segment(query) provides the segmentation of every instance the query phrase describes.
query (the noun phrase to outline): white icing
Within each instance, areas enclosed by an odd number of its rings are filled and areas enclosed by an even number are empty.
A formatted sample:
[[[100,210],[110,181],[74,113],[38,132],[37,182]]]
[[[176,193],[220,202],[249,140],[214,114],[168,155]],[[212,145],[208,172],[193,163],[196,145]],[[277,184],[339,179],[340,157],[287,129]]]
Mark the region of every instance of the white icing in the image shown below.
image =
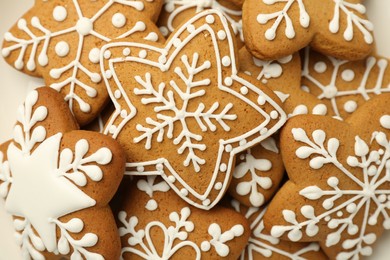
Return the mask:
[[[91,98],[96,97],[97,93],[94,83],[98,83],[102,80],[98,66],[92,69],[83,65],[81,58],[84,53],[89,53],[90,62],[97,64],[99,61],[96,57],[96,52],[91,50],[86,50],[84,46],[85,36],[93,35],[102,43],[108,42],[115,38],[123,38],[138,32],[142,32],[146,30],[146,26],[143,22],[139,21],[134,25],[123,25],[127,29],[124,34],[117,36],[112,32],[108,35],[103,35],[94,30],[94,23],[99,19],[114,5],[119,4],[124,7],[128,7],[133,11],[142,11],[144,8],[144,2],[137,1],[110,0],[100,8],[99,7],[90,19],[82,16],[83,11],[78,0],[74,0],[67,6],[57,6],[53,9],[52,14],[54,20],[60,23],[66,21],[68,14],[67,9],[74,8],[79,18],[67,27],[61,26],[62,29],[57,31],[50,31],[54,28],[47,28],[40,23],[42,18],[33,16],[29,25],[25,19],[18,20],[18,29],[23,33],[29,37],[28,39],[15,37],[11,32],[4,33],[4,40],[13,44],[3,49],[1,54],[6,58],[12,53],[17,52],[18,56],[15,61],[14,66],[21,71],[25,65],[28,71],[34,71],[36,68],[36,60],[40,66],[47,66],[49,62],[48,52],[49,48],[53,48],[60,57],[65,57],[68,49],[63,42],[60,46],[51,46],[52,40],[57,38],[61,39],[63,35],[74,33],[78,33],[78,44],[70,47],[75,49],[75,57],[68,58],[69,63],[60,68],[50,67],[50,71],[49,75],[56,81],[50,87],[58,91],[66,91],[65,95],[65,99],[69,104],[69,106],[73,112],[75,102],[83,113],[88,113],[91,111],[91,105],[80,95],[76,92],[77,88]],[[116,15],[115,24],[119,24],[124,19]],[[151,32],[148,36],[151,40],[155,40],[155,36]],[[82,81],[80,75],[85,75],[91,80],[85,79]],[[100,6],[102,3],[98,1],[94,1],[93,5]],[[35,35],[35,31],[39,31],[39,35]],[[26,65],[22,60],[27,59]]]
[[[53,16],[54,20],[59,21],[57,22],[61,22],[64,21],[67,17],[67,11],[65,7],[61,6],[56,6],[53,10]]]
[[[115,13],[112,17],[112,22],[113,26],[117,27],[115,28],[120,28],[124,27],[127,21],[127,20],[124,14],[120,13]]]
[[[116,111],[108,123],[104,133],[111,133],[116,139],[126,124],[136,115],[138,110],[145,109],[141,106],[136,109],[130,100],[138,95],[142,105],[154,104],[154,109],[144,122],[140,121],[136,128],[139,133],[134,137],[133,142],[142,142],[147,150],[151,149],[160,143],[167,140],[175,146],[178,153],[183,155],[183,167],[191,167],[193,171],[200,172],[207,159],[215,163],[214,171],[209,174],[212,178],[205,193],[200,194],[183,180],[166,158],[160,158],[146,162],[135,162],[127,164],[127,174],[140,175],[135,169],[141,165],[148,169],[141,173],[145,175],[160,175],[166,180],[173,174],[176,181],[168,183],[182,198],[191,204],[204,209],[208,209],[214,206],[226,191],[228,181],[231,177],[232,164],[234,155],[262,141],[282,126],[286,119],[285,114],[278,104],[262,92],[260,88],[251,84],[237,75],[236,61],[232,35],[228,23],[220,12],[210,10],[196,15],[183,25],[170,39],[166,46],[162,49],[138,43],[110,43],[103,47],[103,52],[111,48],[135,48],[140,51],[132,51],[129,56],[111,57],[103,66],[107,64],[103,69],[110,72],[113,79],[119,78],[115,71],[116,64],[123,62],[136,62],[160,69],[162,73],[172,73],[173,77],[161,77],[147,72],[143,75],[133,74],[135,80],[138,85],[131,93],[127,93],[119,80],[112,81],[105,78],[110,96],[116,107]],[[230,124],[239,116],[229,111],[233,109],[233,104],[216,102],[208,107],[203,103],[191,104],[214,88],[218,87],[221,94],[228,93],[252,107],[267,120],[250,131],[239,136],[219,142],[219,151],[215,158],[203,158],[203,152],[206,148],[205,144],[209,133],[218,129],[228,134],[230,130]],[[184,52],[186,45],[199,35],[203,35],[206,30],[213,47],[212,51],[216,52],[216,61],[199,61],[203,54],[202,48],[192,53]],[[279,115],[276,124],[268,129],[266,127],[272,119],[263,109],[256,104],[257,99],[263,104],[270,104]],[[204,76],[213,64],[218,67],[215,76],[218,80],[217,84],[210,85],[211,81]],[[127,101],[125,106],[121,105],[114,95],[118,88]],[[209,195],[218,181],[224,184],[217,195]],[[154,55],[148,55],[144,60],[138,56],[141,51],[160,54],[160,59]],[[114,120],[119,119],[122,109],[128,110],[128,116],[119,122]],[[221,30],[225,31],[227,37],[224,41],[219,40],[217,35]],[[248,90],[248,97],[244,97],[238,90],[244,85]],[[230,65],[226,68],[222,63],[223,57],[229,57]],[[214,17],[214,23],[208,24],[203,22],[209,16]],[[226,163],[226,172],[219,175],[220,171],[222,163]],[[189,104],[198,108],[190,112],[186,109]],[[180,191],[184,187],[188,192],[188,196],[184,196]],[[195,124],[187,124],[187,118],[193,118]],[[162,165],[160,170],[153,170],[153,166],[158,164]],[[171,67],[172,62],[177,59],[176,67]],[[176,103],[176,98],[182,101],[180,107]],[[193,27],[194,31],[189,34],[188,27]],[[237,92],[228,86],[235,87],[239,86]],[[230,154],[222,160],[224,152]],[[174,131],[178,125],[180,130]],[[203,19],[201,23],[194,23]]]
[[[321,61],[317,62],[316,62],[314,66],[314,70],[318,73],[320,73],[320,74],[325,72],[327,70],[327,66],[325,62]]]
[[[304,259],[303,255],[309,252],[317,252],[320,250],[320,246],[316,243],[303,243],[294,251],[285,245],[292,242],[284,242],[266,232],[264,227],[263,216],[265,215],[267,208],[261,209],[253,207],[248,208],[244,212],[238,201],[232,199],[231,204],[235,210],[243,215],[248,219],[255,219],[249,223],[252,231],[247,247],[240,256],[239,260],[254,259],[260,255],[265,258],[277,259],[279,256],[294,260],[302,260]]]
[[[388,162],[390,158],[390,144],[387,134],[383,132],[373,132],[371,143],[367,143],[356,135],[353,154],[347,157],[346,161],[339,161],[338,150],[345,145],[343,141],[333,137],[327,139],[326,132],[320,129],[313,131],[310,138],[303,128],[293,128],[292,133],[294,140],[302,144],[295,152],[297,159],[308,160],[309,166],[314,170],[319,170],[328,164],[333,166],[338,171],[326,179],[326,185],[316,186],[308,186],[300,190],[299,194],[308,200],[308,205],[303,205],[300,210],[303,217],[297,222],[297,209],[292,210],[284,209],[282,213],[285,221],[290,224],[271,227],[271,232],[273,236],[279,237],[286,233],[291,241],[300,241],[304,231],[308,237],[316,236],[324,224],[332,231],[326,235],[325,246],[329,247],[339,245],[342,250],[337,254],[336,259],[354,259],[360,256],[369,256],[372,252],[371,244],[377,239],[375,233],[370,233],[369,226],[380,226],[386,229],[390,229],[390,219],[386,210],[389,202],[389,191],[385,188],[390,180],[388,174],[390,166]],[[318,199],[322,201],[322,208],[315,208],[310,204],[310,200],[318,203]],[[380,118],[381,125],[389,123],[389,119],[387,115]],[[346,181],[340,182],[340,176],[348,179],[348,186]],[[340,240],[346,235],[348,239]]]
[[[351,101],[347,101],[344,105],[344,109],[347,113],[351,113],[355,112],[358,106],[359,105],[355,102],[357,101],[349,100]]]
[[[259,192],[258,187],[264,190],[269,190],[273,184],[271,178],[259,176],[271,170],[272,166],[272,162],[267,159],[258,159],[253,156],[250,149],[248,149],[245,155],[245,160],[235,167],[233,174],[233,178],[240,180],[236,187],[236,192],[241,196],[245,196],[249,194],[249,201],[253,207],[258,207],[262,206],[265,202],[264,196],[261,190]],[[241,180],[250,173],[250,181],[245,181]]]
[[[385,115],[380,118],[380,122],[381,126],[387,129],[390,129],[390,115]]]
[[[322,92],[316,97],[319,99],[327,99],[330,101],[333,112],[337,117],[342,118],[341,112],[338,107],[338,98],[348,96],[356,97],[359,96],[365,101],[370,99],[370,94],[378,95],[383,93],[390,92],[390,89],[386,86],[384,86],[384,76],[389,63],[384,59],[377,59],[371,56],[367,58],[363,74],[360,81],[356,83],[355,89],[343,90],[343,84],[339,82],[340,86],[337,83],[338,78],[340,77],[347,82],[354,80],[355,74],[351,69],[344,69],[343,73],[341,69],[350,62],[346,60],[339,60],[329,56],[326,57],[332,66],[332,73],[327,83],[323,83],[312,74],[310,66],[312,61],[311,58],[311,50],[307,47],[305,51],[302,75],[310,83],[308,87],[311,93],[310,88],[317,88]],[[344,104],[343,108],[348,113],[354,112],[355,105],[350,102],[348,104]]]
[[[98,64],[100,60],[100,49],[98,48],[93,48],[89,53],[89,60],[93,63]]]
[[[257,80],[262,81],[264,85],[265,84],[267,83],[269,79],[275,79],[280,77],[283,73],[283,69],[282,65],[286,64],[292,61],[293,56],[291,55],[285,57],[278,60],[270,61],[264,61],[253,57],[253,61],[254,65],[262,69],[257,76]]]
[[[70,50],[69,44],[68,43],[64,41],[61,41],[56,44],[55,49],[56,54],[60,57],[64,57],[68,55]]]
[[[147,180],[142,179],[137,182],[137,188],[140,190],[145,192],[151,199],[151,201],[150,199],[144,207],[150,211],[154,211],[158,208],[158,204],[157,203],[153,198],[154,193],[157,192],[166,192],[171,189],[165,181],[158,182],[160,183],[155,183],[157,176],[147,176]],[[142,171],[140,172],[143,172],[143,168]],[[138,170],[140,170],[139,167]]]
[[[79,233],[83,229],[84,223],[79,219],[73,219],[66,223],[62,223],[58,218],[95,205],[95,201],[76,186],[84,186],[87,181],[85,174],[94,182],[100,181],[104,175],[97,164],[104,165],[110,163],[112,156],[111,151],[104,147],[88,157],[84,157],[89,149],[87,140],[78,141],[73,152],[69,149],[65,149],[60,152],[63,133],[58,133],[49,137],[46,136],[46,128],[36,124],[45,120],[49,112],[47,108],[43,106],[33,108],[38,99],[38,91],[33,91],[27,97],[24,105],[19,108],[18,120],[19,124],[14,127],[14,141],[9,146],[7,152],[8,162],[6,170],[10,171],[5,175],[12,180],[9,184],[9,192],[6,196],[5,206],[7,211],[14,216],[22,218],[14,221],[16,230],[20,232],[16,236],[24,256],[39,259],[43,257],[40,252],[45,250],[56,253],[68,254],[71,245],[75,255],[82,255],[87,258],[103,259],[101,255],[89,252],[84,247],[92,247],[98,242],[98,237],[91,233],[85,234],[85,238],[76,241],[69,233]],[[60,231],[60,239],[57,241],[57,227]],[[4,162],[1,168],[0,174],[4,172]]]
[[[299,21],[300,25],[304,28],[308,28],[310,24],[310,19],[309,15],[306,11],[303,0],[283,0],[285,3],[283,10],[268,14],[259,14],[257,17],[257,22],[261,24],[265,24],[272,20],[276,20],[275,21],[272,26],[266,30],[265,34],[265,38],[270,41],[274,40],[276,36],[276,32],[282,22],[285,21],[286,27],[284,31],[287,38],[291,39],[295,38],[295,30],[291,19],[288,12],[292,5],[296,2],[299,7]],[[282,1],[268,0],[262,0],[265,4],[270,5],[281,2]]]

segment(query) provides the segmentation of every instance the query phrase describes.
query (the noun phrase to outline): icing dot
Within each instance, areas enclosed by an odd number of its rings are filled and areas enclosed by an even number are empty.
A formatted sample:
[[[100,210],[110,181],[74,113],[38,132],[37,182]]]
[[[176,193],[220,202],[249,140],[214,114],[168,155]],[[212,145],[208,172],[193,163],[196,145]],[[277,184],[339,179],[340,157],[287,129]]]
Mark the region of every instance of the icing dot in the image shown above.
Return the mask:
[[[128,114],[126,110],[122,110],[120,114],[122,118],[126,118]]]
[[[168,176],[168,180],[170,183],[174,183],[176,180],[176,179],[173,175],[169,175],[171,176]]]
[[[224,163],[223,162],[220,166],[220,171],[222,172],[226,172],[227,168],[227,165]]]
[[[91,62],[96,64],[99,63],[100,59],[100,50],[98,48],[95,48],[91,49],[91,50],[89,54],[89,59]]]
[[[355,101],[351,100],[349,101],[347,101],[344,105],[344,110],[349,113],[351,113],[355,112],[358,106],[358,105]]]
[[[76,25],[76,29],[79,34],[85,36],[89,34],[93,29],[93,23],[90,19],[83,17],[79,19]]]
[[[214,187],[216,190],[221,190],[222,188],[222,183],[221,182],[217,182]]]
[[[162,171],[163,169],[163,164],[160,163],[156,165],[156,170],[158,171]]]
[[[210,243],[207,241],[203,241],[201,244],[201,250],[205,252],[209,251],[211,247]]]
[[[323,73],[327,70],[327,66],[325,62],[320,61],[320,62],[315,63],[314,68],[314,70],[318,73]]]
[[[245,155],[241,154],[243,155],[240,155],[240,160],[242,160],[242,162],[245,158]]]
[[[228,86],[232,86],[233,82],[232,78],[230,77],[226,77],[224,80],[225,85]]]
[[[204,200],[202,203],[205,207],[206,206],[210,205],[210,203],[211,203],[209,199]]]
[[[136,170],[137,168],[137,172],[141,173],[145,171],[143,170],[145,170],[143,166],[137,166]]]
[[[215,20],[214,16],[212,15],[207,15],[206,18],[206,22],[210,24],[213,24]]]
[[[347,82],[349,82],[353,81],[355,77],[355,73],[351,70],[349,69],[347,69],[343,71],[341,75],[342,79]]]
[[[176,48],[181,44],[181,40],[179,38],[175,38],[177,39],[174,39],[173,44]]]
[[[109,79],[112,77],[112,72],[110,70],[106,70],[105,73],[106,78]]]
[[[313,111],[312,111],[314,115],[326,115],[327,113],[327,109],[326,105],[322,104],[320,104],[316,105],[313,109]]]
[[[125,25],[127,20],[125,16],[121,13],[115,13],[112,17],[112,22],[113,26],[115,26],[117,28],[121,28]]]
[[[153,211],[157,209],[158,208],[158,204],[157,203],[154,199],[150,199],[145,206],[146,209],[150,211]]]
[[[246,144],[248,142],[244,139],[243,139],[239,141],[239,145],[242,146]]]
[[[305,92],[310,93],[310,90],[308,86],[303,85],[302,87],[301,85],[301,89]]]
[[[380,122],[381,126],[387,129],[390,129],[390,115],[385,115],[380,118]]]
[[[114,93],[114,97],[117,99],[121,98],[122,94],[121,94],[120,90],[116,90]]]
[[[329,216],[327,216],[323,219],[328,222],[329,221],[331,220],[331,217]]]
[[[141,50],[139,53],[139,57],[142,58],[146,58],[147,54],[146,50]]]
[[[187,26],[187,31],[191,33],[195,31],[195,26],[192,24]]]
[[[217,35],[219,40],[225,40],[226,38],[226,32],[223,30],[219,30],[221,31],[218,31]]]
[[[357,207],[355,203],[351,203],[347,205],[346,209],[348,212],[349,213],[354,213]]]
[[[243,87],[242,86],[240,90],[241,94],[245,95],[248,94],[248,88],[244,86]]]
[[[108,50],[107,49],[104,53],[104,57],[105,59],[109,59],[111,56],[111,52]]]
[[[225,56],[222,58],[222,62],[223,66],[227,67],[231,65],[231,60],[229,56]]]
[[[268,129],[266,128],[264,128],[260,130],[260,134],[263,135],[267,134],[268,133]]]
[[[279,115],[277,111],[276,112],[275,110],[271,112],[270,115],[272,119],[277,119]]]
[[[343,212],[342,211],[338,211],[337,214],[338,217],[342,217],[343,216]]]
[[[324,89],[324,93],[325,97],[329,99],[334,98],[337,94],[338,91],[336,87],[334,86],[329,86]]]
[[[227,152],[231,152],[232,151],[232,147],[229,143],[227,146],[226,144],[225,151]]]
[[[267,84],[268,82],[268,80],[264,78],[264,80],[263,78],[261,82],[264,84]]]
[[[382,194],[378,197],[379,202],[383,203],[384,202],[386,201],[386,195]]]
[[[68,43],[64,41],[61,41],[56,44],[55,49],[56,54],[60,57],[64,57],[68,55],[70,50],[69,45]]]
[[[258,97],[257,101],[259,105],[263,105],[267,102],[266,101],[265,97],[261,95],[261,96]]]
[[[251,76],[253,74],[251,72],[247,71],[243,72],[247,75]]]
[[[125,48],[122,53],[123,53],[124,56],[129,56],[131,52],[130,48]]]
[[[64,21],[67,17],[67,9],[66,11],[65,7],[61,6],[56,6],[53,11],[53,16],[54,20],[59,21],[57,22],[61,22]]]
[[[188,194],[188,190],[184,188],[183,187],[180,191],[180,192],[183,196],[187,196]]]
[[[109,132],[112,134],[114,134],[117,128],[115,127],[117,126],[111,125],[109,128]]]
[[[164,26],[160,26],[162,27],[159,27],[159,29],[161,33],[164,37],[168,36],[169,32],[168,28]]]

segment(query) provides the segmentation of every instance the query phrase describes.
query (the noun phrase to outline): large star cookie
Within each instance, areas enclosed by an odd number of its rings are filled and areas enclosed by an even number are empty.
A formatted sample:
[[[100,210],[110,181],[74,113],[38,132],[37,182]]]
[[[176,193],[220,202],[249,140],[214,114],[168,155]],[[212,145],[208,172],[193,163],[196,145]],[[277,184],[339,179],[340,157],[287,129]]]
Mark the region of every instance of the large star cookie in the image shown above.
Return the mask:
[[[57,92],[49,88],[41,88],[30,93],[25,102],[18,110],[18,122],[14,129],[14,139],[0,146],[0,194],[5,200],[5,209],[13,216],[17,242],[21,248],[24,258],[42,259],[56,255],[68,256],[72,259],[117,259],[119,255],[120,243],[115,228],[115,221],[108,204],[118,187],[124,172],[125,157],[122,149],[114,140],[101,134],[83,131],[73,131],[78,128],[66,104]]]
[[[166,182],[158,176],[147,176],[146,179],[136,177],[131,185],[122,195],[123,201],[120,205],[117,220],[119,231],[122,241],[121,259],[237,259],[247,242],[250,232],[247,220],[242,216],[231,209],[218,206],[208,211],[204,211],[189,205],[179,198]]]
[[[84,125],[97,116],[108,100],[108,95],[100,73],[99,65],[100,51],[101,46],[113,39],[124,38],[147,39],[152,41],[163,40],[151,19],[156,21],[162,5],[163,0],[99,0],[95,1],[77,0],[56,0],[50,1],[36,0],[34,6],[5,34],[2,53],[6,60],[17,69],[34,76],[39,76],[44,78],[46,85],[60,92],[68,103],[79,124]]]
[[[336,57],[345,59],[356,60],[363,58],[369,54],[373,48],[373,35],[372,37],[373,24],[365,17],[366,9],[361,3],[361,0],[325,0],[321,1],[315,0],[248,0],[244,2],[243,11],[243,26],[246,45],[249,51],[258,58],[270,60],[277,59],[292,54],[309,45],[319,52]]]
[[[328,117],[309,115],[294,117],[286,124],[281,133],[281,148],[283,160],[290,179],[278,192],[270,204],[264,219],[265,226],[273,236],[294,241],[319,241],[322,249],[331,259],[356,259],[362,256],[368,256],[372,254],[372,245],[382,233],[384,229],[390,229],[389,207],[390,167],[390,94],[384,94],[369,101],[344,122]]]
[[[259,143],[277,131],[286,122],[286,116],[273,92],[238,70],[233,35],[228,22],[219,11],[209,10],[196,15],[173,33],[165,45],[124,42],[114,42],[105,46],[102,51],[102,67],[110,95],[116,110],[106,126],[106,133],[110,134],[122,144],[128,155],[127,174],[134,175],[161,175],[178,194],[189,203],[203,209],[209,209],[216,205],[226,191],[232,175],[235,155]]]

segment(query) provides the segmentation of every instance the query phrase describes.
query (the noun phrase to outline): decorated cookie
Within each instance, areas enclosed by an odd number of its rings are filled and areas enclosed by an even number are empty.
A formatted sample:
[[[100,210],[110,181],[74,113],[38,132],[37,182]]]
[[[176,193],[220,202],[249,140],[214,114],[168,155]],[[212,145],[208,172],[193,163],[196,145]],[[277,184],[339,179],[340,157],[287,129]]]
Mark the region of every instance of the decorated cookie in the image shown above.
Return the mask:
[[[284,241],[270,235],[264,228],[263,217],[267,209],[266,207],[261,208],[251,207],[245,207],[235,200],[231,200],[231,205],[235,210],[245,216],[250,222],[251,235],[247,246],[240,256],[240,260],[282,259],[300,260],[309,259],[321,259],[325,260],[328,258],[320,251],[320,246],[316,243],[299,243]]]
[[[302,88],[324,102],[327,106],[330,114],[344,119],[352,114],[359,107],[374,96],[390,92],[390,67],[388,64],[388,60],[377,56],[370,56],[364,60],[358,61],[353,61],[341,60],[320,54],[307,47],[303,52],[304,60],[302,75],[303,77],[302,84]]]
[[[250,77],[238,71],[234,42],[228,21],[217,10],[208,10],[196,15],[173,33],[165,45],[122,42],[113,42],[102,48],[102,67],[110,95],[116,109],[106,126],[105,133],[110,134],[122,144],[127,153],[127,175],[161,175],[173,189],[187,202],[200,208],[209,209],[216,205],[226,191],[232,176],[235,155],[258,144],[277,131],[286,122],[286,116],[277,98],[272,91]]]
[[[258,59],[249,53],[246,48],[242,48],[239,53],[240,69],[248,75],[252,76],[275,92],[275,93],[283,103],[283,107],[289,117],[302,114],[328,115],[328,110],[325,104],[324,104],[315,97],[307,93],[307,89],[302,89],[300,72],[301,68],[301,60],[298,54],[289,55],[280,59],[271,61],[266,61]]]
[[[237,259],[247,243],[250,233],[249,225],[245,218],[231,209],[218,206],[208,211],[204,211],[189,205],[179,198],[160,176],[147,176],[144,180],[136,176],[132,185],[128,187],[123,195],[124,200],[117,215],[117,221],[122,243],[121,259],[128,259]]]
[[[160,26],[160,30],[164,36],[168,36],[182,23],[187,20],[195,14],[208,9],[213,9],[222,12],[230,23],[232,27],[234,33],[237,37],[238,41],[236,42],[241,46],[244,40],[242,30],[242,14],[241,7],[238,7],[227,0],[165,0],[165,1],[159,20],[158,25]]]
[[[274,137],[269,137],[258,145],[243,152],[236,157],[236,166],[233,172],[233,177],[229,189],[229,194],[248,207],[260,207],[270,200],[279,187],[284,175],[284,169],[278,146]]]
[[[275,60],[294,53],[309,45],[314,49],[322,53],[343,59],[356,60],[366,57],[373,50],[373,34],[372,36],[373,24],[366,18],[366,8],[362,5],[361,0],[324,0],[320,2],[317,0],[246,0],[243,6],[243,28],[246,46],[251,53],[258,58],[268,60]]]
[[[293,241],[319,241],[322,249],[331,259],[355,259],[372,254],[372,246],[382,233],[384,229],[390,229],[389,209],[390,167],[389,161],[390,155],[390,94],[384,94],[369,101],[344,122],[330,117],[309,115],[293,117],[281,131],[281,148],[283,160],[290,180],[281,188],[273,199],[264,218],[265,227],[270,231],[272,236]]]
[[[6,211],[13,216],[17,242],[20,246],[24,259],[40,259],[51,258],[55,255],[67,256],[71,259],[118,259],[120,251],[120,240],[116,230],[114,218],[108,204],[118,187],[124,172],[125,157],[122,149],[112,138],[96,133],[77,130],[77,126],[67,105],[60,94],[49,88],[40,88],[31,92],[26,99],[24,105],[20,106],[12,140],[0,146],[0,196],[4,198]]]
[[[152,41],[163,40],[159,33],[158,29],[150,19],[156,20],[162,5],[162,0],[136,0],[132,1],[114,0],[55,0],[51,1],[41,0],[36,0],[34,6],[5,34],[2,53],[8,63],[27,74],[43,77],[47,85],[60,92],[68,103],[79,124],[84,125],[89,122],[99,114],[108,100],[107,92],[101,76],[99,66],[100,50],[101,46],[113,39],[121,38],[146,39]]]

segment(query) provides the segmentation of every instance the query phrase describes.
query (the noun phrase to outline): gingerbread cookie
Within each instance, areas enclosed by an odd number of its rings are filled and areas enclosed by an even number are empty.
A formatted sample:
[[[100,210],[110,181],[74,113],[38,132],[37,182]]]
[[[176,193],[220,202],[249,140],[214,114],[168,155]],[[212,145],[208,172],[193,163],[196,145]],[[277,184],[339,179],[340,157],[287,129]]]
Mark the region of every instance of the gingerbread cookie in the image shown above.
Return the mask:
[[[237,42],[239,46],[243,45],[244,40],[243,36],[242,27],[242,14],[241,7],[238,7],[227,0],[165,0],[163,8],[159,18],[158,24],[162,33],[165,37],[169,36],[176,28],[195,14],[203,11],[209,9],[213,9],[222,12],[230,23],[232,27],[234,33],[237,37]]]
[[[49,88],[40,88],[30,93],[18,111],[18,123],[14,126],[14,139],[0,146],[0,194],[5,200],[5,209],[13,216],[17,242],[21,248],[24,259],[40,259],[51,258],[56,255],[66,256],[72,259],[118,259],[120,251],[120,240],[115,227],[115,220],[109,207],[108,203],[116,191],[123,176],[125,160],[124,152],[117,142],[108,137],[97,133],[76,130],[77,126],[67,105],[60,94]]]
[[[228,22],[221,13],[215,10],[208,10],[196,15],[173,33],[165,45],[124,42],[114,42],[102,47],[102,66],[105,81],[116,110],[107,124],[105,133],[110,134],[122,144],[128,155],[127,174],[134,175],[161,175],[178,194],[189,203],[203,209],[209,209],[216,205],[226,191],[231,180],[235,155],[259,143],[277,131],[286,122],[286,115],[273,92],[243,73],[238,72],[236,54],[233,36]]]
[[[328,110],[325,104],[324,104],[312,95],[308,94],[306,89],[301,89],[301,78],[300,74],[301,66],[301,60],[298,53],[284,57],[280,59],[271,61],[266,61],[258,59],[249,53],[246,48],[242,48],[239,53],[240,66],[240,70],[253,77],[274,91],[283,103],[283,107],[289,117],[302,114],[328,115]]]
[[[319,241],[322,249],[331,259],[357,259],[362,256],[368,256],[372,254],[372,246],[382,233],[384,229],[390,229],[389,209],[390,167],[389,161],[390,155],[390,94],[383,94],[372,99],[365,104],[350,117],[343,121],[328,117],[311,115],[299,116],[290,119],[281,132],[281,148],[283,160],[290,179],[278,192],[272,201],[264,218],[265,227],[276,237],[293,241]]]
[[[233,210],[218,206],[207,212],[188,205],[175,194],[160,176],[147,176],[146,179],[135,177],[132,185],[128,187],[123,195],[124,200],[117,215],[117,221],[122,242],[121,259],[237,259],[247,243],[250,232],[247,220]]]
[[[156,20],[162,5],[162,0],[144,0],[130,1],[112,0],[108,1],[104,0],[93,1],[89,0],[56,0],[52,1],[36,0],[34,6],[5,34],[4,39],[2,54],[6,61],[22,72],[35,76],[43,77],[47,85],[61,93],[69,105],[79,124],[84,125],[88,123],[98,115],[108,100],[107,92],[99,70],[100,47],[113,39],[123,38],[146,39],[153,41],[164,40],[160,35],[158,29],[150,19]]]
[[[258,58],[268,60],[275,60],[294,53],[309,45],[314,49],[322,53],[343,59],[356,60],[366,57],[372,50],[374,46],[372,33],[373,25],[366,17],[366,8],[361,4],[362,0],[325,0],[320,3],[316,0],[246,0],[243,6],[243,24],[244,36],[247,48],[252,54]]]
[[[231,205],[235,210],[245,216],[250,221],[251,235],[247,246],[240,256],[240,260],[247,260],[276,259],[289,259],[293,260],[318,259],[326,260],[327,258],[320,249],[319,243],[299,243],[284,241],[272,236],[264,230],[263,216],[267,210],[266,206],[262,208],[251,207],[249,208],[242,205],[237,200],[232,200]]]
[[[332,57],[323,55],[314,51],[307,47],[303,52],[304,58],[302,76],[302,88],[324,102],[327,106],[330,114],[344,119],[351,115],[359,107],[374,96],[389,92],[390,80],[390,68],[388,65],[388,60],[384,58],[376,56],[368,56],[365,60],[355,61],[340,60]]]
[[[270,200],[279,187],[284,175],[284,169],[278,146],[274,137],[269,137],[258,145],[236,156],[236,166],[233,172],[233,177],[229,189],[229,194],[243,204],[249,207],[260,207]]]

